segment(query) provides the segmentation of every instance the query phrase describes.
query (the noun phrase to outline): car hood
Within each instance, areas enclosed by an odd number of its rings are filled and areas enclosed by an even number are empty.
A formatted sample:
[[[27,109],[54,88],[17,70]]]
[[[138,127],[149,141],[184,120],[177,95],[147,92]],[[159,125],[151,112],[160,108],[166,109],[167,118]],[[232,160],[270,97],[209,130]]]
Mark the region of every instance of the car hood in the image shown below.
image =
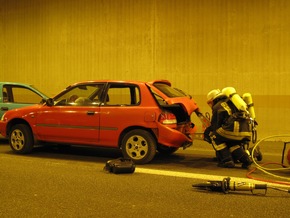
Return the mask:
[[[7,119],[16,118],[16,117],[18,118],[22,117],[22,118],[30,114],[31,115],[35,113],[39,108],[43,106],[42,104],[37,104],[35,105],[27,106],[10,110],[6,112],[3,116],[4,119],[3,120]]]

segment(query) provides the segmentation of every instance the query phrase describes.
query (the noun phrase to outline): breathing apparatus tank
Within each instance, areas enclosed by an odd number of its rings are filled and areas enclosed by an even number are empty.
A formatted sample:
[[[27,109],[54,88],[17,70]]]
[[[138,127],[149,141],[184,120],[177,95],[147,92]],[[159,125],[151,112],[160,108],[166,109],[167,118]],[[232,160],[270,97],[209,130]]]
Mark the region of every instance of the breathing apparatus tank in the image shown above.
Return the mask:
[[[227,87],[223,89],[222,92],[224,94],[228,97],[230,98],[230,99],[237,108],[238,110],[243,111],[247,111],[247,105],[245,101],[237,94],[235,88],[231,87]]]
[[[254,106],[251,94],[249,93],[244,93],[242,97],[245,102],[246,102],[250,116],[251,116],[251,118],[255,120],[256,116],[255,118],[255,113]]]

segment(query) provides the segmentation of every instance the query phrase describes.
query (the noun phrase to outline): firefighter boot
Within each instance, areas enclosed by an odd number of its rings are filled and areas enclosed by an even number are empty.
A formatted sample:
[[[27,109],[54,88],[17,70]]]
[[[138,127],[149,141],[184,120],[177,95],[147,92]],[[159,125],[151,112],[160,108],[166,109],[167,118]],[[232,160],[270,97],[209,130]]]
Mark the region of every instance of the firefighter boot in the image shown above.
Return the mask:
[[[224,148],[224,149],[217,151],[216,154],[218,158],[219,164],[218,162],[218,167],[228,168],[232,168],[236,165],[235,164],[233,160],[230,152],[228,148]]]
[[[240,158],[240,162],[242,162],[242,168],[247,169],[249,169],[251,165],[253,162],[247,153],[246,153]]]
[[[242,163],[242,168],[248,169],[251,166],[252,162],[251,158],[250,157],[241,146],[237,145],[232,147],[231,146],[230,150],[234,159],[237,160]]]

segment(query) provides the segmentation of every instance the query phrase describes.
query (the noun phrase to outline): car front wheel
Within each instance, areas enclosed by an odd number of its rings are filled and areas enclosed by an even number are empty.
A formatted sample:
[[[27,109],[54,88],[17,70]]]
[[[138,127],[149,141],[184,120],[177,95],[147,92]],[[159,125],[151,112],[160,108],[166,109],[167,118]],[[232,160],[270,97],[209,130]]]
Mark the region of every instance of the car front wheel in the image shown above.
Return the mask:
[[[20,154],[30,153],[32,151],[33,147],[33,138],[32,133],[30,129],[27,125],[23,124],[18,124],[14,126],[13,126],[10,132],[9,137],[9,143],[13,151]]]
[[[139,129],[137,130],[133,130],[127,133],[123,138],[121,147],[122,149],[123,157],[132,159],[134,163],[139,164],[145,164],[151,161],[154,157],[156,153],[156,141],[154,137],[149,132],[144,130]]]

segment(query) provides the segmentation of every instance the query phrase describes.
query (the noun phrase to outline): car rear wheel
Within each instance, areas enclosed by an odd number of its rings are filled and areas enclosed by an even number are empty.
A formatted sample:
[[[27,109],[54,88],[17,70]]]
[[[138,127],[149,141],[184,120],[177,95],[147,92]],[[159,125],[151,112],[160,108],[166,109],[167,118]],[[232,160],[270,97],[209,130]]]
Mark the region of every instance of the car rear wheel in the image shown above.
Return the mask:
[[[135,130],[133,130],[127,133],[124,137],[122,141],[122,146],[121,144],[122,152],[124,157],[132,159],[134,163],[139,164],[145,164],[151,161],[154,157],[156,153],[156,143],[157,145],[155,138],[147,131],[139,129]]]
[[[30,129],[27,125],[23,124],[18,124],[14,126],[13,126],[9,135],[9,143],[13,151],[20,154],[30,153],[32,151],[33,147],[33,138],[32,133]]]

